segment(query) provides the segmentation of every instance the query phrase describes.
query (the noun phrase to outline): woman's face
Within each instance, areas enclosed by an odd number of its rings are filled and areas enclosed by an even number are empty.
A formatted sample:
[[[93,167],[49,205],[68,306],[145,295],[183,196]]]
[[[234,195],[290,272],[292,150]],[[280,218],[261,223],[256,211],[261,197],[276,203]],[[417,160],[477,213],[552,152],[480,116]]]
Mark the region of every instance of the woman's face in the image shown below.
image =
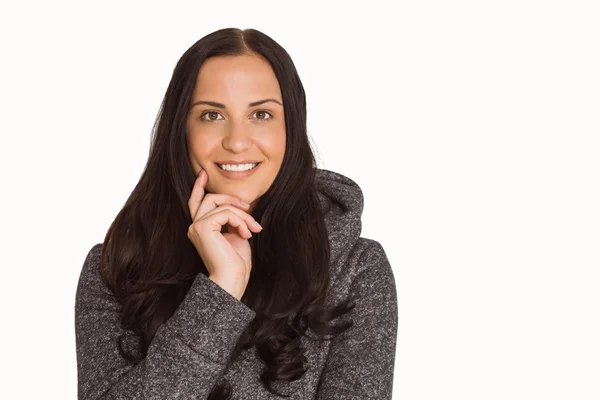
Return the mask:
[[[283,102],[278,81],[269,63],[258,56],[216,56],[205,60],[200,69],[192,96],[191,108],[186,121],[188,150],[191,164],[197,177],[202,168],[208,173],[207,192],[234,195],[251,204],[250,213],[254,208],[256,200],[267,191],[273,182],[281,166],[285,151],[286,137]],[[239,164],[247,161],[260,163],[252,172],[246,173],[222,171],[218,164],[225,162],[229,164]]]

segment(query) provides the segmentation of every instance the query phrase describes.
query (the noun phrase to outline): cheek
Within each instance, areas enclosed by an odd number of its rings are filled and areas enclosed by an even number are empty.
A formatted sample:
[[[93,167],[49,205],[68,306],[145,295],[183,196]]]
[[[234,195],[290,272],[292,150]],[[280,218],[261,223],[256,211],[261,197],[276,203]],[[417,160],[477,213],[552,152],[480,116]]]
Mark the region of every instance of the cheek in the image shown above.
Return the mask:
[[[204,143],[196,137],[194,138],[188,139],[187,143],[188,151],[188,155],[191,163],[194,168],[196,168],[204,162],[202,161],[207,159],[207,155],[206,150],[208,147],[206,143]]]
[[[277,158],[281,164],[282,159],[283,161],[286,145],[286,137],[285,132],[279,136],[277,142],[275,150],[277,154]]]
[[[260,145],[264,153],[268,156],[271,161],[280,163],[282,160],[285,152],[286,142],[286,137],[285,132],[278,131],[273,133],[261,141]]]

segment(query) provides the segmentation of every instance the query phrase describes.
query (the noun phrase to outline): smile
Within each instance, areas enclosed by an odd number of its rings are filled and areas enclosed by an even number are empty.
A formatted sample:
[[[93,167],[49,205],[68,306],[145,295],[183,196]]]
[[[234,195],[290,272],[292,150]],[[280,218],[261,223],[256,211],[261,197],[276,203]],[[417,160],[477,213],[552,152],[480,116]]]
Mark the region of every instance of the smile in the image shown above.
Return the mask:
[[[217,164],[222,170],[231,171],[245,171],[250,170],[255,168],[259,163],[250,163],[246,164]]]
[[[244,179],[252,175],[259,169],[262,164],[263,163],[249,164],[243,164],[239,166],[234,166],[226,165],[222,166],[218,164],[216,164],[218,168],[217,169],[223,176],[229,179],[237,180]],[[251,169],[246,169],[247,166]],[[223,169],[227,167],[229,169]]]

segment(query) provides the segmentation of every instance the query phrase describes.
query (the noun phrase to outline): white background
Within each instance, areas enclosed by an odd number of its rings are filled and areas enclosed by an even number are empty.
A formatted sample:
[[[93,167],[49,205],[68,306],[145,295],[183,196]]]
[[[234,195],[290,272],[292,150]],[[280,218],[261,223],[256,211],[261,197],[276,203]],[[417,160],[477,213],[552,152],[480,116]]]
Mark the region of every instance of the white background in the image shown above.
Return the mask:
[[[0,303],[2,309],[0,399],[76,399],[74,296],[81,267],[89,249],[100,241],[139,178],[147,158],[152,126],[175,64],[186,49],[203,36],[223,27],[257,28],[279,42],[292,56],[307,93],[309,134],[316,146],[319,166],[344,174],[359,183],[364,194],[363,236],[380,241],[388,254],[397,281],[399,324],[394,387],[394,399],[600,399],[600,145],[600,14],[592,1],[417,1],[405,2],[226,2],[92,2],[36,1],[0,5],[0,123],[2,283]]]

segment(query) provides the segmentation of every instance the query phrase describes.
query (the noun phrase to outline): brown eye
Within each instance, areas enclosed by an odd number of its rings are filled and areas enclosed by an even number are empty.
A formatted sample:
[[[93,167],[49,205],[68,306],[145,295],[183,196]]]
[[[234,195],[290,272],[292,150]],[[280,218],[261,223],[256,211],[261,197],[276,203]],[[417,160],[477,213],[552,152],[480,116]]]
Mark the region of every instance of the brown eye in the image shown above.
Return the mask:
[[[216,116],[221,115],[217,112],[213,111],[208,111],[201,116],[201,119],[207,121],[215,121],[219,119],[211,117],[214,116]],[[206,119],[205,116],[212,116]]]
[[[272,114],[268,112],[263,110],[260,110],[255,112],[258,118],[256,119],[261,120],[268,120],[272,118]],[[268,115],[269,117],[267,118],[264,116]]]

